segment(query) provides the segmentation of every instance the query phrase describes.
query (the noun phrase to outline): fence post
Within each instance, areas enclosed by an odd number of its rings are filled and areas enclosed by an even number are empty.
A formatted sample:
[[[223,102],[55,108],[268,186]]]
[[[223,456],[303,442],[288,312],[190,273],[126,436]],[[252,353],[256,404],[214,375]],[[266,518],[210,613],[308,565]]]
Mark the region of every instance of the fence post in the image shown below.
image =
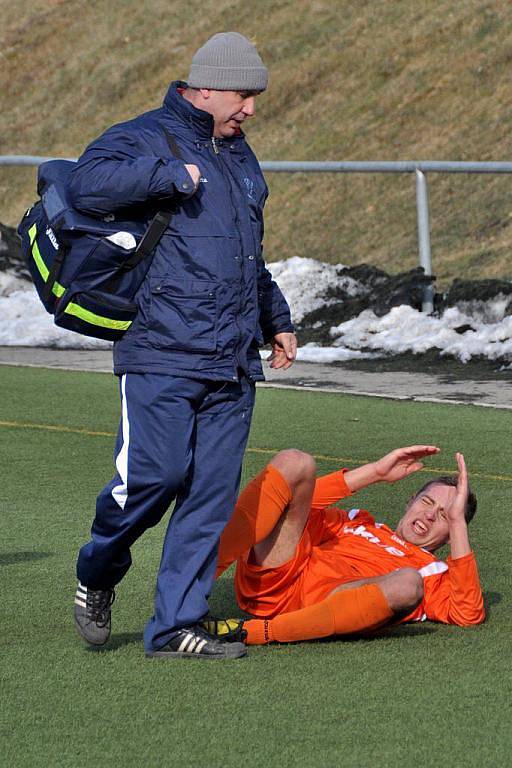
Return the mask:
[[[417,214],[418,237],[420,264],[423,268],[426,275],[432,275],[432,264],[430,238],[429,213],[428,190],[427,180],[425,174],[420,170],[416,168],[416,192]],[[430,315],[433,311],[433,303],[434,289],[432,285],[425,286],[423,294],[422,311]]]

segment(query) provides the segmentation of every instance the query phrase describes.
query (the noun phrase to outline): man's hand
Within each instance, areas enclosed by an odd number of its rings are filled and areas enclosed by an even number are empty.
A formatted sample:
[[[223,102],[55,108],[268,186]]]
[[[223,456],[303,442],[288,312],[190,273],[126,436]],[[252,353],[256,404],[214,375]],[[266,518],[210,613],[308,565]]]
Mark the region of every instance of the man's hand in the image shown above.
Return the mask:
[[[374,469],[377,477],[376,482],[380,481],[392,483],[402,479],[418,471],[423,467],[423,463],[418,459],[438,453],[440,449],[438,447],[429,445],[415,445],[396,449],[374,463]]]
[[[192,180],[194,187],[194,192],[196,191],[199,185],[200,179],[200,171],[198,167],[194,164],[185,164],[185,167],[188,173]]]
[[[438,453],[440,449],[436,446],[426,445],[416,445],[396,449],[377,461],[365,465],[345,473],[345,480],[348,486],[353,493],[374,483],[379,482],[393,483],[406,477],[421,469],[423,465],[421,458]]]
[[[297,349],[297,341],[294,333],[286,332],[275,334],[271,342],[272,346],[272,353],[267,359],[271,368],[287,370],[293,363],[296,357]]]

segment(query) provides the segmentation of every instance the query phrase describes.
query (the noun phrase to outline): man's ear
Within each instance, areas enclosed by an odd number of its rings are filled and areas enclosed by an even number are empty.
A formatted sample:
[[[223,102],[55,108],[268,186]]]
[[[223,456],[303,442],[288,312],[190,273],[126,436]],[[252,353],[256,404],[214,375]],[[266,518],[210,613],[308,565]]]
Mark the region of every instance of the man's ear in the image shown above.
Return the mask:
[[[201,88],[199,89],[198,89],[204,99],[209,99],[211,94],[211,89],[207,89]]]

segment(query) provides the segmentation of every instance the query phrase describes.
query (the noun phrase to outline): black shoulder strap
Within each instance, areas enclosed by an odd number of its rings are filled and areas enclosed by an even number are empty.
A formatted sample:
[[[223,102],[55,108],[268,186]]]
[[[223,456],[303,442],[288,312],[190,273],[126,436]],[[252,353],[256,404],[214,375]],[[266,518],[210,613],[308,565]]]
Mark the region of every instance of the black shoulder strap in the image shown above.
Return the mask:
[[[175,206],[160,211],[155,215],[133,254],[123,265],[123,270],[129,270],[135,267],[144,259],[151,254],[160,240],[168,226],[175,211]],[[183,159],[180,149],[174,137],[168,130],[164,128],[166,139],[172,154],[178,159]]]
[[[164,127],[164,132],[166,136],[167,141],[172,154],[178,159],[183,160],[183,157],[180,149],[173,135]]]

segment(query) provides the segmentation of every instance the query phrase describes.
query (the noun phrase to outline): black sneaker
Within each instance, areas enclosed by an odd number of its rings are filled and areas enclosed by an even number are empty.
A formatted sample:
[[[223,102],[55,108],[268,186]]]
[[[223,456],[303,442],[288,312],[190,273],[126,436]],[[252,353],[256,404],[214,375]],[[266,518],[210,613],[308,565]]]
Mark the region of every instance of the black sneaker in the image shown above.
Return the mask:
[[[244,619],[219,619],[212,616],[208,616],[201,621],[201,626],[212,636],[217,639],[227,642],[235,642],[244,643],[247,636],[247,632],[244,628]]]
[[[211,636],[200,624],[192,627],[180,629],[176,636],[160,649],[146,652],[147,658],[185,658],[208,659],[230,659],[244,657],[247,653],[246,646],[240,642],[227,642]]]
[[[115,598],[114,589],[100,590],[93,590],[83,585],[79,582],[75,597],[74,615],[76,628],[81,637],[91,645],[102,646],[108,641],[111,631],[111,607]]]

